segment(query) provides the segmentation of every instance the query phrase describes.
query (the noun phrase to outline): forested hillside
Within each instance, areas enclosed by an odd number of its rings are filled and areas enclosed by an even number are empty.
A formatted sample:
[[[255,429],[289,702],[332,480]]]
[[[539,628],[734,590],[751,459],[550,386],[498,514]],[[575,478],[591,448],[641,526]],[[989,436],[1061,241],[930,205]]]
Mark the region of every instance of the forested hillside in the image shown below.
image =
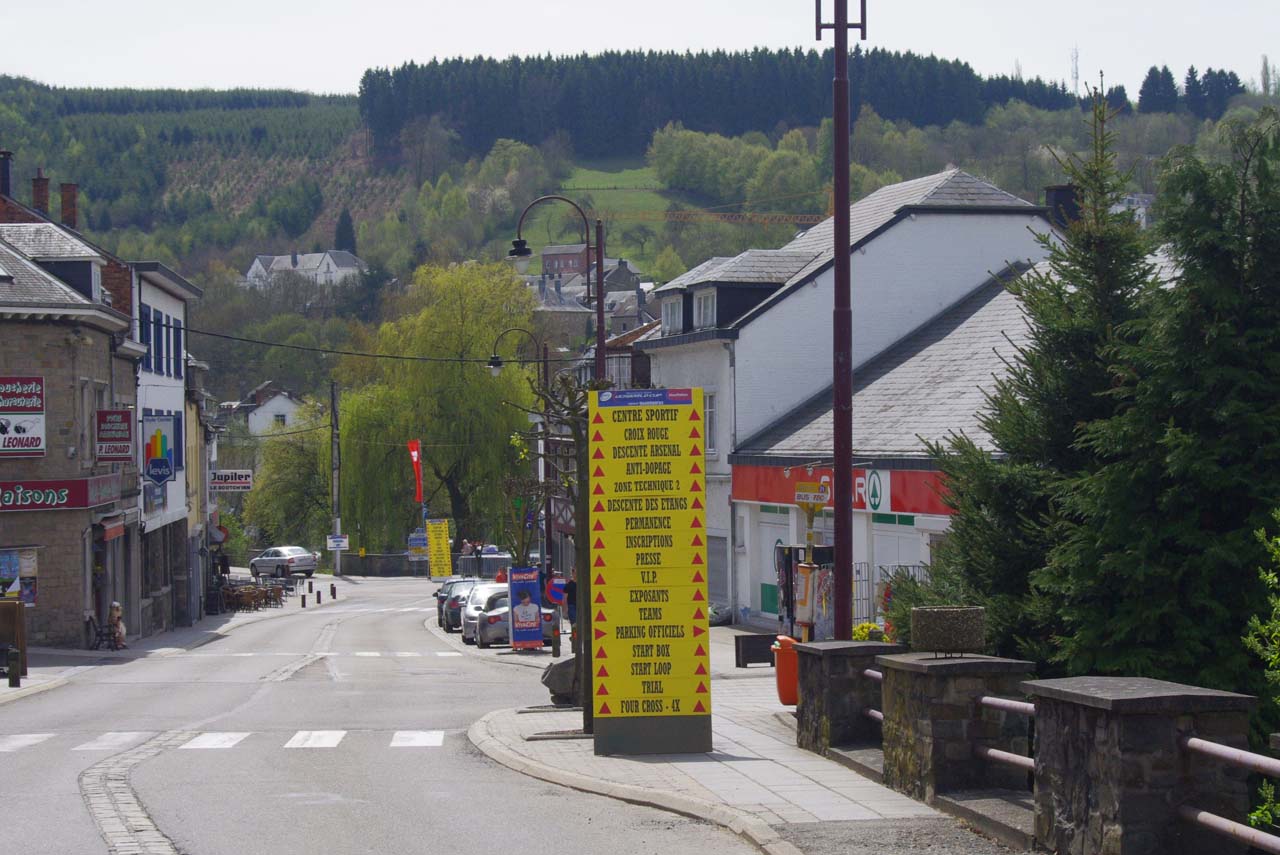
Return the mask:
[[[830,112],[831,52],[756,49],[748,52],[661,53],[632,51],[563,57],[453,59],[367,71],[360,82],[359,111],[380,150],[394,150],[400,131],[415,118],[439,115],[455,127],[468,150],[484,150],[500,137],[539,141],[559,130],[568,133],[578,154],[593,157],[643,154],[653,130],[676,121],[694,129],[731,135],[816,124]],[[859,45],[850,58],[851,97],[855,114],[865,103],[885,118],[923,125],[981,121],[989,107],[1014,99],[1045,109],[1072,109],[1077,103],[1062,84],[1000,76],[983,79],[965,62],[874,49],[864,52]]]

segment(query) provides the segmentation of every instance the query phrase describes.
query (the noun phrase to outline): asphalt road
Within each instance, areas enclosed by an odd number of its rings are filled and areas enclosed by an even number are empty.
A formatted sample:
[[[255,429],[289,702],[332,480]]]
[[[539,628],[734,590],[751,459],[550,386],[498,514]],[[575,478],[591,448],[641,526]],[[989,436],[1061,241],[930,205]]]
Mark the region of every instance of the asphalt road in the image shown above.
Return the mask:
[[[496,765],[472,748],[464,733],[473,721],[493,709],[545,703],[548,697],[535,671],[458,654],[423,629],[436,612],[429,582],[405,579],[342,584],[340,602],[320,609],[292,609],[189,652],[84,667],[63,687],[0,706],[0,799],[4,806],[4,850],[24,853],[179,852],[188,855],[316,855],[320,853],[643,853],[753,853],[754,848],[718,827],[651,809],[549,786]]]

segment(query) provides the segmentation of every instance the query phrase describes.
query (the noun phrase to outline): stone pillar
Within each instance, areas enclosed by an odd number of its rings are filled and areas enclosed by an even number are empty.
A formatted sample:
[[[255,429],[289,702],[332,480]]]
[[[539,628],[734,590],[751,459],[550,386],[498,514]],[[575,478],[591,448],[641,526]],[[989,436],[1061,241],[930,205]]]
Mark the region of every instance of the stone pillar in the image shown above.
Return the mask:
[[[902,645],[879,642],[823,641],[794,645],[798,655],[799,683],[799,702],[797,706],[797,746],[822,754],[830,747],[865,741],[878,742],[880,738],[880,725],[861,714],[864,708],[881,709],[881,684],[862,675],[865,669],[874,668],[876,656],[905,651]]]
[[[1026,716],[979,707],[977,700],[981,695],[1020,699],[1019,685],[1033,668],[1032,662],[982,656],[940,658],[930,652],[879,656],[876,660],[884,674],[883,693],[884,784],[928,803],[938,794],[956,790],[990,788],[1027,789],[1027,772],[974,757],[973,748],[980,745],[1026,756],[1029,749],[1029,722]]]
[[[1081,677],[1025,682],[1022,688],[1036,703],[1035,841],[1050,851],[1110,855],[1214,855],[1245,852],[1247,847],[1179,819],[1178,808],[1186,804],[1245,824],[1249,805],[1248,772],[1214,759],[1186,752],[1178,744],[1183,736],[1193,736],[1247,750],[1250,712],[1257,700],[1253,697],[1148,679],[1116,677]]]

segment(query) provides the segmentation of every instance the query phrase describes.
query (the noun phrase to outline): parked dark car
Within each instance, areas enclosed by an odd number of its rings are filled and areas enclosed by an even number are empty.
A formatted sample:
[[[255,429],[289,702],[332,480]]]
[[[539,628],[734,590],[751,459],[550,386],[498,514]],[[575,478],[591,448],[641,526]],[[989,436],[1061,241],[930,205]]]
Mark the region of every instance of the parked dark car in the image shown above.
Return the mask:
[[[461,629],[462,621],[462,610],[467,600],[471,590],[478,580],[467,578],[458,581],[450,590],[443,609],[444,619],[444,628],[446,632],[453,632]]]
[[[441,587],[437,589],[434,596],[437,600],[437,626],[441,627],[445,627],[444,614],[445,604],[453,587],[459,582],[468,577],[454,576],[446,579],[442,582]],[[475,582],[473,578],[469,580]]]

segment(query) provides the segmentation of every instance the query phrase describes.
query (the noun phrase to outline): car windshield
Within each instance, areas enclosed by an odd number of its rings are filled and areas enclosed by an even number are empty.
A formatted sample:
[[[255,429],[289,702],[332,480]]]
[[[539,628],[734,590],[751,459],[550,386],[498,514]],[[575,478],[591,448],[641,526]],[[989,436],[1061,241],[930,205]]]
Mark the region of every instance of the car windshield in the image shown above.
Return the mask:
[[[503,608],[507,608],[509,604],[508,596],[504,594],[490,596],[485,605],[485,611],[491,611]]]
[[[295,556],[300,555],[309,555],[310,553],[302,547],[288,547],[281,550],[287,555]]]
[[[497,593],[501,593],[503,589],[496,589],[492,586],[476,586],[472,592],[470,601],[472,605],[477,605],[483,602],[488,597]]]

